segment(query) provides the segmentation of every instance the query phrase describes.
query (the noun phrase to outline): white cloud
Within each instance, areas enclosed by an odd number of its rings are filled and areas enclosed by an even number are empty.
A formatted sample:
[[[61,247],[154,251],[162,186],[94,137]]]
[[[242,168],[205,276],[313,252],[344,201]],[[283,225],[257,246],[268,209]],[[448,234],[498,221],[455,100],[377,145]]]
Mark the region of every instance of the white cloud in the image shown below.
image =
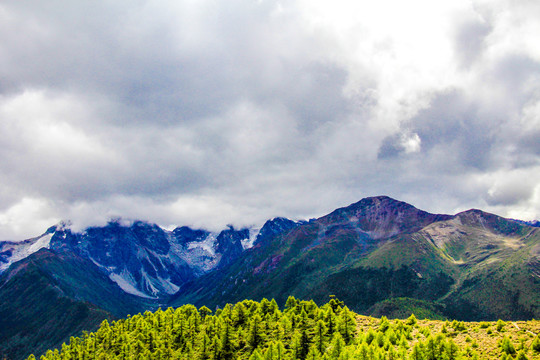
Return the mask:
[[[247,225],[276,216],[303,217],[318,216],[365,196],[387,194],[432,211],[449,212],[462,207],[484,207],[503,213],[540,217],[536,177],[539,158],[540,48],[536,42],[540,27],[539,6],[536,1],[458,1],[442,3],[424,0],[368,2],[295,0],[290,2],[238,0],[228,1],[162,1],[148,2],[93,2],[88,4],[29,1],[0,4],[0,213],[3,218],[0,239],[20,234],[20,238],[36,235],[35,226],[17,225],[16,214],[27,225],[32,217],[37,224],[69,218],[80,227],[102,223],[112,216],[147,219],[166,226],[188,224],[216,228],[228,223]],[[26,213],[13,209],[30,207],[29,198],[38,210]],[[516,188],[521,176],[527,178],[526,187]]]
[[[411,134],[402,134],[401,137],[401,144],[404,150],[407,154],[419,152],[421,149],[421,140],[417,133],[413,133]]]
[[[53,207],[47,200],[41,199],[24,197],[20,201],[4,211],[0,212],[0,232],[4,240],[21,240],[25,238],[37,236],[43,234],[49,227],[58,223],[60,219],[55,216]]]

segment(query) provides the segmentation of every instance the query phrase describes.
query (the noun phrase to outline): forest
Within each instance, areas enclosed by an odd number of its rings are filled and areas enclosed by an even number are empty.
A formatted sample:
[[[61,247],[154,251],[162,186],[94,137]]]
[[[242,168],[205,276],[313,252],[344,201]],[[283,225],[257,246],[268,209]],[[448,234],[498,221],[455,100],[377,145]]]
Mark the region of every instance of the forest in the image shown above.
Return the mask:
[[[264,299],[259,302],[247,300],[219,308],[214,312],[205,306],[198,309],[194,305],[189,305],[139,314],[111,322],[104,320],[97,332],[85,332],[79,337],[72,337],[68,344],[63,344],[60,349],[49,350],[39,358],[43,360],[62,359],[172,359],[193,360],[288,360],[292,359],[309,360],[380,360],[409,359],[413,360],[456,359],[540,359],[540,320],[512,322],[467,322],[444,320],[419,320],[413,315],[406,319],[375,318],[356,314],[334,296],[326,304],[319,306],[313,301],[299,300],[289,296],[283,309],[279,308],[275,300]],[[36,356],[32,355],[27,360],[35,360]]]

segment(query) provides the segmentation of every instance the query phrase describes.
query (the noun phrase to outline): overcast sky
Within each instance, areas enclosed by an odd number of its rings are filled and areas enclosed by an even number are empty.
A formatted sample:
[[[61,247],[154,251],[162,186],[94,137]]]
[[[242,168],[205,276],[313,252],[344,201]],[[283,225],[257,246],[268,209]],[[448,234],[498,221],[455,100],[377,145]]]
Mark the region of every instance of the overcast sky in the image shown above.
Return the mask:
[[[72,220],[74,228],[102,224],[112,217],[147,220],[164,226],[187,225],[216,230],[230,224],[237,226],[260,225],[268,218],[284,216],[296,219],[314,218],[368,196],[388,195],[431,212],[453,213],[475,207],[511,218],[540,219],[540,2],[536,0],[504,1],[448,1],[242,0],[70,1],[8,0],[0,2],[0,240],[15,240],[36,236],[61,220]]]

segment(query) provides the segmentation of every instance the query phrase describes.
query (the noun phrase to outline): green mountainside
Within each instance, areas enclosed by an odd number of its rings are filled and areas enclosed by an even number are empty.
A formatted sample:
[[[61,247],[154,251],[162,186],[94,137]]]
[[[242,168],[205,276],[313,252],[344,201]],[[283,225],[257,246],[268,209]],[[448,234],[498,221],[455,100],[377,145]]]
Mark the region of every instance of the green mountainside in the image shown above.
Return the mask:
[[[320,307],[312,301],[301,301],[289,296],[282,311],[275,301],[264,299],[260,302],[245,300],[234,305],[228,304],[214,313],[206,307],[197,308],[191,305],[140,314],[110,323],[105,320],[97,331],[78,338],[71,338],[69,344],[63,344],[60,350],[48,350],[41,360],[72,359],[158,359],[257,360],[333,360],[404,359],[419,360],[442,359],[504,359],[531,360],[540,359],[540,322],[535,320],[507,323],[500,320],[496,322],[470,323],[454,321],[417,320],[414,315],[405,320],[389,320],[385,317],[376,318],[357,315],[335,298]],[[36,359],[32,354],[27,360]]]
[[[89,261],[69,253],[59,254],[46,249],[42,249],[27,258],[15,264],[0,277],[0,356],[10,359],[16,359],[28,356],[31,352],[40,353],[51,347],[59,346],[71,336],[80,334],[84,330],[95,330],[104,319],[111,319],[140,311],[139,299],[124,293]]]
[[[313,299],[318,303],[323,303],[329,294],[334,294],[344,301],[355,311],[366,314],[386,315],[381,311],[392,309],[392,313],[405,315],[420,307],[433,314],[462,320],[529,319],[540,316],[540,230],[478,210],[471,210],[454,216],[429,214],[410,205],[387,197],[376,197],[365,199],[281,234],[271,241],[248,250],[236,261],[220,271],[207,274],[183,286],[168,304],[175,306],[190,303],[212,307],[247,298],[255,299],[274,298],[282,305],[290,294],[303,299]],[[410,311],[402,311],[396,307],[409,305],[395,300],[390,308],[385,301],[397,298],[409,298],[418,300]]]

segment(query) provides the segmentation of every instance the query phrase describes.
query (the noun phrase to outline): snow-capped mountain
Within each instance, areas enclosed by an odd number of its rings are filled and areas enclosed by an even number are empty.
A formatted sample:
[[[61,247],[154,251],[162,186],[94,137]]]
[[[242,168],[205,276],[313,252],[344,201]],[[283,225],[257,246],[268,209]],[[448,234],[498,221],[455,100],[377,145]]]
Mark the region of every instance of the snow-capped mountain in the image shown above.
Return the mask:
[[[252,245],[256,232],[248,229],[235,230],[232,226],[218,233],[183,226],[170,231],[163,229],[157,225],[137,220],[129,225],[115,219],[102,227],[91,227],[79,233],[72,231],[65,223],[49,228],[46,233],[38,237],[19,242],[0,242],[0,272],[4,271],[13,263],[25,258],[43,248],[47,248],[57,252],[70,252],[90,260],[125,292],[142,297],[157,298],[175,293],[181,285],[217,267],[226,265],[240,255],[244,249]]]

